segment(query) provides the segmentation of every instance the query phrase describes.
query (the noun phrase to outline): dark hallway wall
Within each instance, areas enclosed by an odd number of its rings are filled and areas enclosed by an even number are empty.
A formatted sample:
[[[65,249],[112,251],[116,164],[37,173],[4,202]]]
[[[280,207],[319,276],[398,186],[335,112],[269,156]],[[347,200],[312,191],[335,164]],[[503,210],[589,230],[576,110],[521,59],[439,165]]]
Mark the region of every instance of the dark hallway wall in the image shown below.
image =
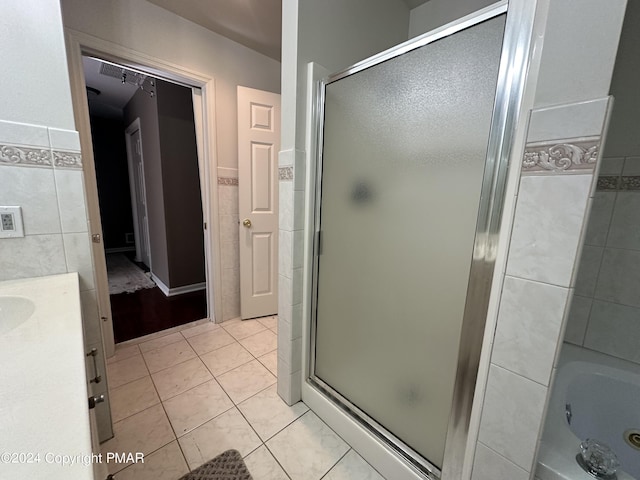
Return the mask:
[[[165,285],[170,286],[170,278],[167,257],[166,229],[164,208],[162,170],[158,117],[157,96],[152,97],[146,92],[138,90],[124,108],[124,124],[127,129],[138,117],[140,121],[140,134],[142,145],[149,234],[151,258],[151,270]]]
[[[156,94],[152,97],[146,92],[138,91],[124,109],[125,125],[130,125],[136,118],[140,118],[141,131],[152,263],[151,270],[167,287],[174,288],[205,282],[205,269],[203,219],[191,89],[156,79]]]
[[[203,215],[191,89],[163,81],[157,81],[158,112],[164,192],[165,214],[167,234],[168,260],[172,287],[205,282],[204,236],[203,231]]]
[[[126,248],[134,248],[133,237],[133,224],[126,149],[124,134],[124,126],[123,121],[92,116],[90,118],[100,209],[105,249]],[[131,242],[127,243],[127,234],[130,234]]]

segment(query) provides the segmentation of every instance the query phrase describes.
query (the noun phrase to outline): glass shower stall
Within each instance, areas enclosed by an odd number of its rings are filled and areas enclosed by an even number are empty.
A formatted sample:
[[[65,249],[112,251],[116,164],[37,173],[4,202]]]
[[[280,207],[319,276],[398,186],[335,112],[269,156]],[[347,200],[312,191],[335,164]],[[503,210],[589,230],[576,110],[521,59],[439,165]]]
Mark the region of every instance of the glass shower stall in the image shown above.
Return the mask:
[[[490,288],[510,146],[523,86],[522,47],[514,26],[508,27],[506,2],[502,2],[435,32],[373,57],[345,71],[329,76],[317,85],[315,112],[316,125],[317,165],[314,215],[313,270],[310,310],[311,319],[308,382],[410,464],[419,474],[433,479],[458,468],[464,447]]]

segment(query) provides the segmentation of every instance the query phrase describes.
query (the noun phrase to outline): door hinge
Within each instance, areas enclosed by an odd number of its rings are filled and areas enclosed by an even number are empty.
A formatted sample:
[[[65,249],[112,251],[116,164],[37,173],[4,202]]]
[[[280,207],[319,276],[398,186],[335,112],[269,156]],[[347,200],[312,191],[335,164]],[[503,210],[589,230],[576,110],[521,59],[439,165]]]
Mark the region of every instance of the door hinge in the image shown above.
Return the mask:
[[[204,230],[207,230],[207,224],[208,223],[204,222]]]

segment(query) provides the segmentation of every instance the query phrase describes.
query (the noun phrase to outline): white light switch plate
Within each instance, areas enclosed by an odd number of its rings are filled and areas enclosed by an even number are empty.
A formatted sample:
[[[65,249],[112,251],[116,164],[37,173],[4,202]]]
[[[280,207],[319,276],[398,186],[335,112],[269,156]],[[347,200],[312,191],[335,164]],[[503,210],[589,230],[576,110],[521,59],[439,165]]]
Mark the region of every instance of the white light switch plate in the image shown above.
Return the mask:
[[[17,206],[0,206],[0,238],[15,238],[24,237],[24,232],[21,207]]]

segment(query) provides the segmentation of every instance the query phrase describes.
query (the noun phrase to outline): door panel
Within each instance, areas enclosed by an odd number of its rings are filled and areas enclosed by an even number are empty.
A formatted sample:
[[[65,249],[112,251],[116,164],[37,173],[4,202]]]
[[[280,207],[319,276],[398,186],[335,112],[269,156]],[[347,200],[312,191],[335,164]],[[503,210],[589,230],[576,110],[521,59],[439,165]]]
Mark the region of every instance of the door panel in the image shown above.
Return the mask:
[[[502,15],[325,85],[320,218],[322,252],[317,263],[314,376],[434,465],[441,469],[454,389],[460,341],[497,80],[505,19]]]
[[[273,291],[274,287],[272,283],[273,272],[271,270],[271,265],[275,262],[272,257],[273,249],[273,239],[274,235],[270,233],[253,234],[253,253],[252,274],[253,278],[251,295],[255,296],[268,294]]]
[[[239,161],[239,212],[240,295],[241,317],[245,319],[269,315],[277,313],[278,245],[277,239],[278,227],[278,182],[277,173],[280,136],[280,95],[238,86],[238,139]]]
[[[252,142],[251,147],[251,185],[252,189],[251,194],[251,213],[263,212],[268,213],[275,213],[273,206],[274,201],[273,188],[272,184],[275,179],[273,177],[275,155],[273,149],[273,145]]]

